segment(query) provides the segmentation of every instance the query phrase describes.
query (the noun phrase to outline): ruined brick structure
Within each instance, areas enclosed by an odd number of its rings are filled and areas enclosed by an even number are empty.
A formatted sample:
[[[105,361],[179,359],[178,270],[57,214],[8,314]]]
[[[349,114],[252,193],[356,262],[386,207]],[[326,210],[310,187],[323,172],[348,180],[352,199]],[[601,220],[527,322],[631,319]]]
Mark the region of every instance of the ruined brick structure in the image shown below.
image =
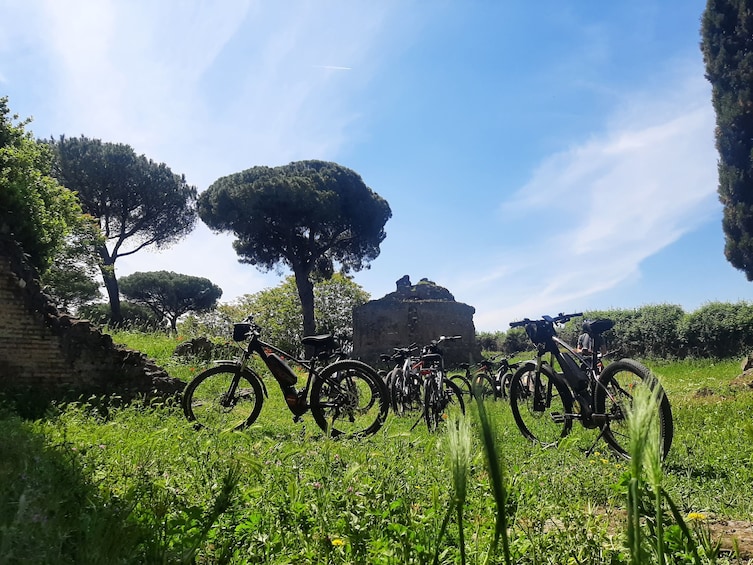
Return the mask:
[[[412,344],[425,345],[443,335],[460,335],[462,340],[446,342],[442,346],[446,365],[451,367],[463,362],[480,359],[481,354],[475,338],[475,327],[473,321],[474,307],[457,302],[448,290],[424,278],[414,286],[407,275],[396,282],[397,290],[378,300],[374,300],[355,308],[353,314],[354,356],[375,365],[382,353],[391,353],[394,347],[405,347]]]
[[[80,320],[58,311],[47,296],[42,293],[36,272],[28,263],[18,245],[6,235],[0,234],[0,389],[28,391],[32,389],[49,397],[73,392],[107,395],[115,393],[126,400],[139,396],[164,396],[174,394],[182,390],[184,383],[171,377],[141,353],[113,344],[111,337],[101,332],[85,320]]]

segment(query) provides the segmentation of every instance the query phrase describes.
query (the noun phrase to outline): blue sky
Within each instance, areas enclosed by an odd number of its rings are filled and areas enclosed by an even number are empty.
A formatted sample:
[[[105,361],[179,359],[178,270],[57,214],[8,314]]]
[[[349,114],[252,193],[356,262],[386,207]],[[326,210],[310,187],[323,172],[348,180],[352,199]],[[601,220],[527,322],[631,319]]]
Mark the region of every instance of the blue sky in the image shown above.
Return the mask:
[[[394,290],[396,280],[407,273],[414,282],[425,277],[449,289],[457,300],[474,306],[477,331],[506,330],[511,320],[560,312],[672,303],[691,311],[711,301],[736,302],[750,298],[751,284],[724,259],[713,130],[714,116],[699,47],[703,0],[633,0],[624,3],[589,0],[494,1],[490,0],[288,0],[282,1],[0,0],[0,95],[9,95],[11,111],[34,120],[28,127],[39,138],[80,135],[125,144],[180,173],[201,192],[220,177],[258,165],[276,166],[307,158],[334,161],[355,171],[393,208],[380,256],[354,279],[376,299]],[[117,275],[161,269],[209,278],[224,289],[223,301],[275,285],[289,272],[265,273],[238,263],[228,235],[212,234],[202,223],[183,243],[159,253],[141,251],[116,263]]]

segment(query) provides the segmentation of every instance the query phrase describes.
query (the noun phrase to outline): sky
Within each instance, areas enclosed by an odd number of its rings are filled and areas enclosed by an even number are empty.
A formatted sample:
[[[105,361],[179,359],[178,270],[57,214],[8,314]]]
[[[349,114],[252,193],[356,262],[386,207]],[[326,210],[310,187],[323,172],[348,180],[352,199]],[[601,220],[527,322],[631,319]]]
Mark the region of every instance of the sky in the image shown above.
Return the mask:
[[[256,166],[277,166],[305,159],[332,161],[353,170],[392,207],[380,255],[353,279],[376,300],[395,290],[395,282],[407,273],[414,284],[424,277],[450,290],[457,301],[474,306],[476,331],[506,331],[511,320],[587,310],[630,309],[655,304],[677,304],[689,313],[708,303],[749,301],[753,286],[724,259],[714,134],[715,119],[699,46],[703,0],[632,0],[626,3],[591,0],[280,0],[0,0],[0,96],[8,96],[11,112],[33,120],[26,128],[38,138],[83,136],[130,145],[136,153],[166,164],[202,192],[219,178]],[[115,263],[117,276],[159,269],[208,278],[223,289],[223,303],[277,285],[290,271],[262,272],[237,260],[230,234],[215,234],[199,220],[194,231],[178,244],[162,252],[140,251]]]

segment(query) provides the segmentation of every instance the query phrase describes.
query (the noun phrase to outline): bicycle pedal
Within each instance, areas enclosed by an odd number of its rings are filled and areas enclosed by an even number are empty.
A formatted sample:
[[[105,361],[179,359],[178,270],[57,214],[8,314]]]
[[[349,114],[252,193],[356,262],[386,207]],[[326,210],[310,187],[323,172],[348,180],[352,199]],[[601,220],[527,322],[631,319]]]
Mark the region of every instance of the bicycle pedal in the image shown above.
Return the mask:
[[[567,421],[568,417],[567,415],[559,413],[551,413],[550,415],[553,422],[559,424],[563,424]]]

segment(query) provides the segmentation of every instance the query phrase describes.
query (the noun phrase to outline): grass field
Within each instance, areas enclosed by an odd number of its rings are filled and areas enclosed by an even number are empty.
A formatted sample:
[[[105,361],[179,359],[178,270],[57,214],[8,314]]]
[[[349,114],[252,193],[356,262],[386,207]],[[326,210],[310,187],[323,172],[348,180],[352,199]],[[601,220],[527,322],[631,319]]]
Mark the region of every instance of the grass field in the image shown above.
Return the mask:
[[[577,428],[558,448],[543,450],[527,442],[517,431],[506,403],[486,402],[502,481],[488,464],[476,407],[468,411],[467,426],[452,427],[459,432],[431,434],[412,417],[391,417],[374,438],[338,441],[325,438],[309,416],[295,424],[272,378],[266,382],[270,395],[256,424],[244,432],[216,434],[194,431],[175,405],[133,405],[104,413],[88,403],[54,407],[39,421],[24,421],[0,407],[0,563],[505,563],[752,563],[753,553],[742,538],[736,550],[732,538],[724,540],[725,551],[714,551],[720,524],[750,520],[753,515],[753,388],[729,386],[740,370],[738,361],[647,363],[660,378],[671,400],[676,430],[674,443],[659,480],[665,498],[658,518],[651,497],[653,483],[629,462],[612,457],[605,444],[591,457],[583,455],[597,432]],[[171,357],[177,339],[153,334],[121,333],[115,339],[152,356],[174,376],[187,380],[203,366],[178,362]],[[636,483],[646,496],[631,499],[629,494]],[[500,514],[505,517],[504,533],[498,529]],[[642,532],[636,548],[636,526]]]

